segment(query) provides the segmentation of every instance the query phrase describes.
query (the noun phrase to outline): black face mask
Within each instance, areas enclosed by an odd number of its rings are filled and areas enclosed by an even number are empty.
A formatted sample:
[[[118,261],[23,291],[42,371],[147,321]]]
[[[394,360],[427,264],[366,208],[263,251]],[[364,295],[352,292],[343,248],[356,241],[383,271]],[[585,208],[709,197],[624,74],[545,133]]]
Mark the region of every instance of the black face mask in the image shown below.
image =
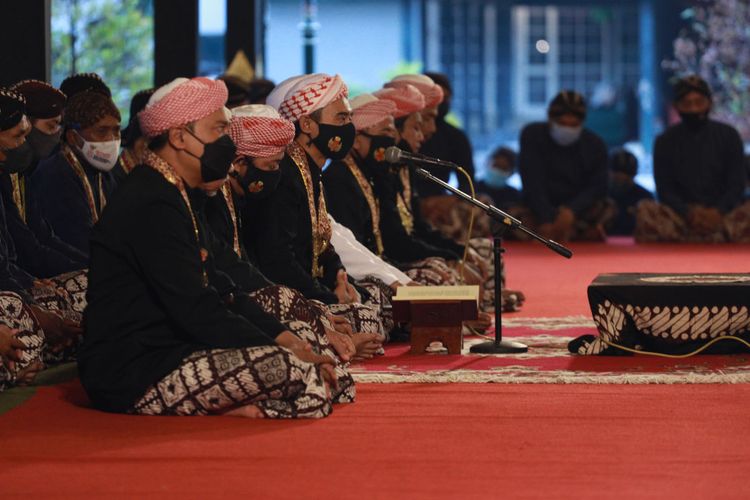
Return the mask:
[[[52,134],[47,134],[33,127],[26,139],[32,148],[34,153],[34,157],[36,161],[43,160],[49,157],[52,152],[60,142],[62,134],[62,130]]]
[[[204,152],[200,158],[186,150],[184,151],[199,160],[201,165],[201,176],[204,182],[210,182],[222,179],[228,175],[232,162],[236,156],[236,146],[229,135],[223,135],[215,141],[210,143],[206,143],[196,136],[193,132],[186,128],[186,129],[193,137],[204,145]]]
[[[353,146],[356,130],[352,123],[341,125],[334,125],[318,123],[319,131],[318,136],[311,141],[325,157],[332,160],[341,160],[347,155]]]
[[[438,118],[443,119],[445,118],[450,111],[450,102],[445,100],[439,104],[437,109],[438,111]]]
[[[266,198],[275,191],[281,179],[281,170],[277,169],[273,171],[262,170],[254,166],[248,159],[248,168],[245,176],[240,177],[236,172],[232,174],[241,186],[247,198],[254,200],[261,200]]]
[[[31,166],[34,162],[34,152],[29,143],[25,141],[21,146],[5,151],[6,159],[0,163],[0,167],[3,173],[17,173],[21,174]]]
[[[369,151],[365,160],[369,165],[378,166],[382,166],[388,164],[385,160],[385,153],[388,148],[396,145],[396,142],[394,138],[387,136],[363,134],[371,140]]]
[[[708,117],[707,113],[688,113],[680,112],[679,114],[683,122],[689,129],[694,130],[700,129],[704,125],[708,122]]]

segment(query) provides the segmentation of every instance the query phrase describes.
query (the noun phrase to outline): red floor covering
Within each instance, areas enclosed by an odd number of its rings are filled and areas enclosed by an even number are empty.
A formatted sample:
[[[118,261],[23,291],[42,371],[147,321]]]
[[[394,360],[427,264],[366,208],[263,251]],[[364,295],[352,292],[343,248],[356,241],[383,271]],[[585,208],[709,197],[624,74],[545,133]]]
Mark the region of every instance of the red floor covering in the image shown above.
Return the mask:
[[[249,421],[229,418],[170,418],[105,415],[80,407],[86,400],[76,382],[40,390],[34,400],[0,417],[0,497],[191,498],[411,498],[653,498],[657,499],[748,498],[750,492],[747,472],[750,462],[750,385],[653,386],[514,386],[487,384],[455,385],[360,385],[360,402],[339,408],[330,418],[316,422]]]
[[[628,385],[360,384],[357,404],[337,408],[331,418],[314,422],[249,421],[227,418],[152,418],[102,414],[89,409],[78,382],[40,388],[32,399],[0,416],[0,497],[208,498],[241,496],[264,498],[750,498],[750,416],[750,385]],[[569,262],[536,244],[508,244],[508,286],[523,289],[529,301],[515,317],[552,317],[588,314],[585,287],[597,273],[618,271],[731,272],[749,271],[750,246],[636,246],[622,241],[609,245],[573,245],[577,255]]]
[[[575,255],[569,260],[558,256],[540,244],[530,243],[507,242],[505,257],[508,289],[522,289],[528,299],[521,312],[509,316],[539,317],[548,316],[590,315],[586,293],[587,285],[600,273],[634,272],[700,273],[750,272],[750,245],[694,245],[660,244],[636,245],[629,239],[611,239],[609,244],[582,243],[570,245]]]

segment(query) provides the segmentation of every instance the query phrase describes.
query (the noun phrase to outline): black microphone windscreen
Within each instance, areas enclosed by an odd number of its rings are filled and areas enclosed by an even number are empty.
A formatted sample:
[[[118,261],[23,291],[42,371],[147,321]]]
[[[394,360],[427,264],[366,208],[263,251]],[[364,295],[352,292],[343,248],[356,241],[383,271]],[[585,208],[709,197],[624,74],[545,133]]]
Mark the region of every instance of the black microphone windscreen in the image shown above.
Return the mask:
[[[401,160],[402,151],[398,147],[394,146],[391,146],[386,149],[385,156],[385,160],[389,163],[399,163]]]

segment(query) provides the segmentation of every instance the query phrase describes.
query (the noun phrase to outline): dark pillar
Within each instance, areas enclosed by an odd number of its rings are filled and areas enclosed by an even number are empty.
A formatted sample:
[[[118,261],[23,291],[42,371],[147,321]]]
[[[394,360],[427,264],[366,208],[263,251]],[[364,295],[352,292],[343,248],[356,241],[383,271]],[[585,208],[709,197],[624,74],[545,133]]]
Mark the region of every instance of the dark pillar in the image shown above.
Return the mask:
[[[25,0],[21,2],[0,1],[0,18],[6,21],[0,31],[0,46],[4,47],[0,54],[0,86],[7,86],[23,79],[36,79],[49,82],[50,38],[50,0]]]
[[[303,0],[303,21],[301,26],[302,30],[303,44],[303,61],[305,74],[310,74],[315,72],[315,49],[317,42],[317,32],[320,26],[316,19],[317,15],[317,0]]]
[[[242,50],[248,58],[254,69],[257,77],[263,76],[264,49],[263,45],[264,35],[263,17],[265,0],[226,0],[226,12],[227,24],[225,38],[225,62],[228,67],[238,50]]]
[[[154,0],[153,6],[154,12],[154,51],[155,85],[160,86],[178,77],[194,77],[197,73],[198,49],[198,0]]]

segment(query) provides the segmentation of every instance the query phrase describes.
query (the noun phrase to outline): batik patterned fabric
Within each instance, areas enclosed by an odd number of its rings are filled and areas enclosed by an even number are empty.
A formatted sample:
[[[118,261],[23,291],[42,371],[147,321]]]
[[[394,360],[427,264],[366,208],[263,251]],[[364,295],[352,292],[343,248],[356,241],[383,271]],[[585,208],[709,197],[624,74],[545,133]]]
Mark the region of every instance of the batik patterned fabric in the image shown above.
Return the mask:
[[[357,285],[367,290],[370,296],[369,300],[365,301],[365,305],[378,308],[380,312],[380,317],[383,330],[382,332],[387,342],[389,334],[395,325],[392,312],[391,305],[394,294],[393,289],[379,278],[372,276],[368,276],[356,282]]]
[[[571,342],[569,349],[573,352],[586,355],[619,355],[627,353],[612,344],[645,351],[673,354],[691,353],[714,339],[725,336],[748,336],[750,332],[750,303],[747,292],[750,288],[750,275],[654,275],[623,274],[619,275],[600,275],[589,288],[589,297],[593,318],[600,336],[583,336]],[[724,341],[711,347],[711,352],[730,352],[742,347],[737,343]]]
[[[34,299],[42,308],[57,314],[66,320],[80,325],[82,319],[82,315],[86,305],[86,294],[88,283],[86,269],[57,276],[49,279],[52,285],[44,284],[36,284],[31,290],[31,294]],[[76,360],[77,347],[83,339],[79,338],[74,345],[59,352],[53,352],[46,348],[43,356],[46,364],[54,364]]]
[[[376,333],[384,336],[386,332],[383,325],[380,308],[376,305],[358,304],[336,304],[326,305],[319,301],[307,299],[297,291],[279,285],[275,285],[254,292],[250,294],[268,313],[273,315],[283,322],[295,320],[303,321],[311,325],[317,331],[333,330],[333,326],[328,320],[328,313],[338,315],[347,319],[351,325],[354,332],[361,333]]]
[[[86,293],[88,285],[86,269],[69,273],[50,278],[52,286],[45,284],[37,284],[31,290],[32,297],[42,308],[58,313],[66,319],[80,323],[86,304]]]
[[[0,292],[0,323],[11,329],[16,329],[20,332],[15,336],[27,346],[22,352],[22,360],[15,363],[11,370],[4,362],[0,357],[0,391],[12,386],[17,383],[25,370],[34,363],[43,363],[41,358],[44,347],[44,334],[32,312],[20,296],[11,292]]]
[[[745,203],[724,216],[721,224],[713,232],[705,234],[698,234],[690,229],[685,219],[668,206],[651,200],[645,200],[638,204],[635,233],[635,239],[639,242],[691,242],[695,243],[750,242],[750,202]]]
[[[607,238],[605,228],[615,216],[617,212],[616,204],[610,199],[604,199],[596,202],[589,208],[577,216],[569,238],[572,241],[603,241]],[[536,231],[539,230],[540,225],[531,209],[519,204],[506,212],[522,222],[526,226]],[[506,233],[504,237],[514,240],[528,241],[533,238],[517,229]]]
[[[296,291],[283,286],[275,285],[252,292],[250,296],[263,310],[277,319],[299,338],[308,342],[315,353],[331,357],[336,362],[334,369],[338,382],[338,390],[332,394],[333,403],[341,403],[354,402],[356,395],[354,381],[348,371],[348,367],[340,358],[328,340],[327,332],[334,329],[328,320],[326,307],[321,303],[308,300],[303,295]]]
[[[265,418],[319,418],[327,416],[332,410],[331,401],[317,366],[300,360],[289,351],[277,345],[236,349],[219,349],[198,351],[185,358],[179,367],[148,389],[142,398],[135,403],[130,413],[145,415],[174,415],[187,416],[219,414],[247,405],[255,405]]]

